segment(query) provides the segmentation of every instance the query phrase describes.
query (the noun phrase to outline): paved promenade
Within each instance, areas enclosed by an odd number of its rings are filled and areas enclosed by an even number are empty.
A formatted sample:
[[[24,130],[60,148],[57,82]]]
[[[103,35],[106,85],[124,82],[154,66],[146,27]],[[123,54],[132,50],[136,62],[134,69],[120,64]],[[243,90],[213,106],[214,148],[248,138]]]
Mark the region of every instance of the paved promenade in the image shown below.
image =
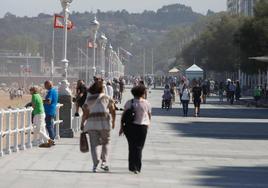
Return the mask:
[[[118,137],[118,128],[113,132],[110,162],[111,162],[111,173],[91,173],[92,165],[90,153],[85,154],[79,153],[79,135],[72,139],[61,139],[54,148],[47,149],[35,148],[0,158],[0,188],[74,188],[87,187],[102,188],[106,187],[113,188],[137,188],[193,188],[202,187],[225,188],[268,188],[268,109],[260,109],[238,106],[220,105],[214,102],[202,106],[201,117],[197,118],[192,117],[184,118],[178,103],[169,111],[160,109],[162,91],[156,90],[149,94],[149,99],[153,107],[153,122],[149,132],[144,152],[142,173],[138,175],[130,174],[127,169],[127,143],[125,137]],[[120,118],[120,112],[118,112],[117,122]],[[190,115],[194,114],[191,108]]]

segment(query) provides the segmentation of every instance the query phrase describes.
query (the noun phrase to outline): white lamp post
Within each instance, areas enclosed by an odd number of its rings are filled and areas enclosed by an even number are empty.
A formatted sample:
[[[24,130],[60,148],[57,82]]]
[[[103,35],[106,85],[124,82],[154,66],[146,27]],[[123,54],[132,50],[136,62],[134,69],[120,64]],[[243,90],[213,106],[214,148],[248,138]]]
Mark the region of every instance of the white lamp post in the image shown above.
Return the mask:
[[[104,79],[105,75],[105,51],[107,40],[107,39],[104,33],[102,33],[100,37],[101,50],[100,51],[100,56],[101,60],[100,58],[101,66],[101,74]]]
[[[111,78],[112,76],[112,52],[113,48],[111,44],[111,42],[108,47],[108,77]]]
[[[93,36],[93,68],[92,66],[93,72],[93,76],[97,75],[96,74],[96,65],[95,54],[96,56],[95,51],[95,47],[97,32],[99,28],[99,24],[100,25],[96,18],[96,16],[95,16],[93,21],[90,22],[90,28],[92,32]]]
[[[69,61],[67,59],[67,40],[68,24],[69,10],[70,4],[71,4],[73,0],[59,0],[61,1],[62,9],[63,7],[64,17],[64,45],[63,56],[62,63],[64,63],[64,72],[65,80],[67,80],[68,63]]]

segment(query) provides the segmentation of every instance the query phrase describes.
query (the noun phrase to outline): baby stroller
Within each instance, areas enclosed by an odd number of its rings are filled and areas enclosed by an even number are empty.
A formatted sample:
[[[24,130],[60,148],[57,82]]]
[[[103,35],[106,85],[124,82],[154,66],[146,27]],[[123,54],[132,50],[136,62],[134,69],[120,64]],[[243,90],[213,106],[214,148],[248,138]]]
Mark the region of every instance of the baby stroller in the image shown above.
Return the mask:
[[[172,95],[169,89],[165,89],[164,92],[164,94],[162,96],[162,109],[167,109],[168,111],[171,107],[171,103],[172,105],[171,101],[172,99]]]

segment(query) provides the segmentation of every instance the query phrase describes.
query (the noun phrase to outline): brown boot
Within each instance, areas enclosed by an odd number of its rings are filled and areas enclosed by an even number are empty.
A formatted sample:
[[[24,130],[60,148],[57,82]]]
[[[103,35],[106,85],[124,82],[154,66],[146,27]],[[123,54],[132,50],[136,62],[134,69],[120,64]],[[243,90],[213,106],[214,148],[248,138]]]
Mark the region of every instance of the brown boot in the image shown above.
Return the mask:
[[[48,142],[49,145],[50,143],[50,146],[54,146],[55,144],[55,142],[51,139],[49,139]]]

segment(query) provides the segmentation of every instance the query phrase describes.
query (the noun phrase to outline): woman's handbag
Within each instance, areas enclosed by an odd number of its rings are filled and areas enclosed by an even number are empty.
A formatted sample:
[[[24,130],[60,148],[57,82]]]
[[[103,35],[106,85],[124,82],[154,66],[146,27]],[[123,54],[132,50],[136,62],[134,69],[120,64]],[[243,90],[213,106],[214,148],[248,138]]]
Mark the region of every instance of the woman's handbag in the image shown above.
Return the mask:
[[[131,108],[126,110],[123,114],[122,117],[121,122],[122,120],[121,124],[122,122],[123,127],[125,127],[132,124],[134,122],[135,118],[135,111],[133,105],[134,101],[132,98],[131,103]]]
[[[87,139],[86,132],[81,132],[80,137],[80,151],[83,153],[89,152],[88,140]]]

